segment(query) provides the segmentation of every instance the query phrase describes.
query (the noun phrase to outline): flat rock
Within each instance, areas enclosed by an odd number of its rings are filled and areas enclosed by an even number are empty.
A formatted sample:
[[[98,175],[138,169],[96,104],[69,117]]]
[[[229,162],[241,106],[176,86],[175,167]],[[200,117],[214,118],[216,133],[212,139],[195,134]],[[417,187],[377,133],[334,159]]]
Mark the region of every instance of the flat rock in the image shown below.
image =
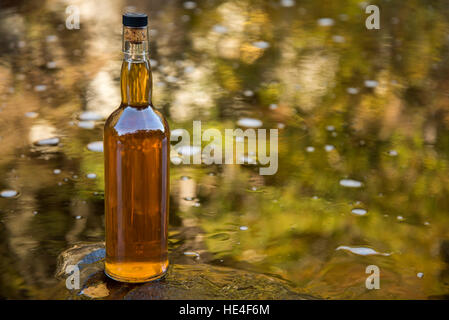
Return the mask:
[[[289,299],[312,299],[314,298],[300,293],[286,281],[278,278],[237,269],[205,264],[182,265],[177,263],[170,266],[165,279],[143,284],[130,284],[117,282],[104,275],[104,262],[105,252],[104,243],[80,243],[61,253],[58,259],[56,277],[61,281],[52,294],[52,298],[79,299],[128,299],[135,300],[152,299],[156,300],[175,299],[195,300],[206,299],[278,299],[282,300]],[[65,271],[69,265],[77,265],[80,271],[80,289],[66,289],[66,282],[68,275]]]

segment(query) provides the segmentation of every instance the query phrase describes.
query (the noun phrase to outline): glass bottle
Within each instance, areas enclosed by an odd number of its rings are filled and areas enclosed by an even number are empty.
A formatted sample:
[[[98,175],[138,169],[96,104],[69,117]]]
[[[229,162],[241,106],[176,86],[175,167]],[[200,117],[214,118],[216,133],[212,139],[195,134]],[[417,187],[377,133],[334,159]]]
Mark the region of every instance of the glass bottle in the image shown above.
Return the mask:
[[[169,196],[169,159],[170,137],[167,121],[152,105],[152,75],[148,55],[148,19],[146,14],[126,13],[123,17],[123,48],[124,56],[121,72],[121,105],[110,115],[105,124],[104,133],[106,253],[105,272],[109,277],[122,282],[144,282],[157,279],[165,275],[168,265],[167,232]]]

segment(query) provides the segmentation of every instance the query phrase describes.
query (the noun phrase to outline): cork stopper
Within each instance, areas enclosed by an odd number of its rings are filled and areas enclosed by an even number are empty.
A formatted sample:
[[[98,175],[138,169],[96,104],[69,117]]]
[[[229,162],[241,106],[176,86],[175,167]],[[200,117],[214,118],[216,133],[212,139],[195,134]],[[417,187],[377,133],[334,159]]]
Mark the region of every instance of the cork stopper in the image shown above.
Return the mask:
[[[124,30],[124,41],[128,41],[132,43],[138,43],[143,42],[147,40],[147,29],[145,28],[139,28],[125,27]]]
[[[136,28],[139,27],[146,27],[148,24],[148,17],[146,14],[142,13],[125,13],[122,18],[123,24],[126,27],[132,27]]]
[[[126,58],[130,55],[135,58],[136,57],[140,57],[148,53],[149,46],[148,39],[148,18],[146,14],[140,13],[125,13],[123,16],[123,35],[122,48]]]

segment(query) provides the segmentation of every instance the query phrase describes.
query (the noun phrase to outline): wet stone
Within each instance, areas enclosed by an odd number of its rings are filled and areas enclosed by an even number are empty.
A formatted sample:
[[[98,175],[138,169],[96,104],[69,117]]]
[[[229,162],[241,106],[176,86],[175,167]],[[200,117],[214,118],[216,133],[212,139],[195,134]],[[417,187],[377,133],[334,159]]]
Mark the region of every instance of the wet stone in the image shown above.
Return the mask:
[[[117,282],[108,278],[104,273],[104,260],[105,254],[104,243],[79,243],[61,253],[58,258],[56,277],[60,282],[53,292],[53,298],[78,299],[115,299],[138,300],[152,299],[157,300],[180,299],[193,300],[208,299],[315,299],[312,297],[301,293],[286,281],[265,275],[231,268],[197,263],[190,265],[171,264],[165,278],[154,282],[141,284],[130,284]],[[69,265],[77,265],[80,271],[80,288],[70,290],[66,288],[66,280],[68,275],[64,272]]]

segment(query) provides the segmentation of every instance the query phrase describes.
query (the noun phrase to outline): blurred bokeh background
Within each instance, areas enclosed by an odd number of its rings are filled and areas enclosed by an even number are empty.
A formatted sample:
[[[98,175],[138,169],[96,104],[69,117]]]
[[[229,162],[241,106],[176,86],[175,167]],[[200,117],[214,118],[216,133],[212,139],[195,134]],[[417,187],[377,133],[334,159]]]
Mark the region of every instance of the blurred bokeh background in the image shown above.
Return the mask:
[[[182,128],[192,131],[192,120],[201,120],[204,128],[238,128],[240,119],[248,118],[260,128],[279,128],[279,170],[274,176],[261,176],[256,165],[171,165],[170,251],[172,263],[209,263],[273,275],[291,281],[300,291],[323,298],[372,299],[449,298],[449,3],[443,0],[373,1],[381,10],[380,30],[366,30],[365,2],[355,0],[227,0],[182,1],[68,0],[0,0],[0,298],[52,298],[57,254],[78,241],[98,242],[104,240],[102,127],[105,119],[120,103],[119,78],[121,62],[121,14],[126,11],[143,11],[149,14],[154,104],[168,118],[172,130]],[[381,269],[381,290],[365,289],[365,268],[373,263]],[[66,29],[67,7],[75,4],[80,10],[80,29]]]

